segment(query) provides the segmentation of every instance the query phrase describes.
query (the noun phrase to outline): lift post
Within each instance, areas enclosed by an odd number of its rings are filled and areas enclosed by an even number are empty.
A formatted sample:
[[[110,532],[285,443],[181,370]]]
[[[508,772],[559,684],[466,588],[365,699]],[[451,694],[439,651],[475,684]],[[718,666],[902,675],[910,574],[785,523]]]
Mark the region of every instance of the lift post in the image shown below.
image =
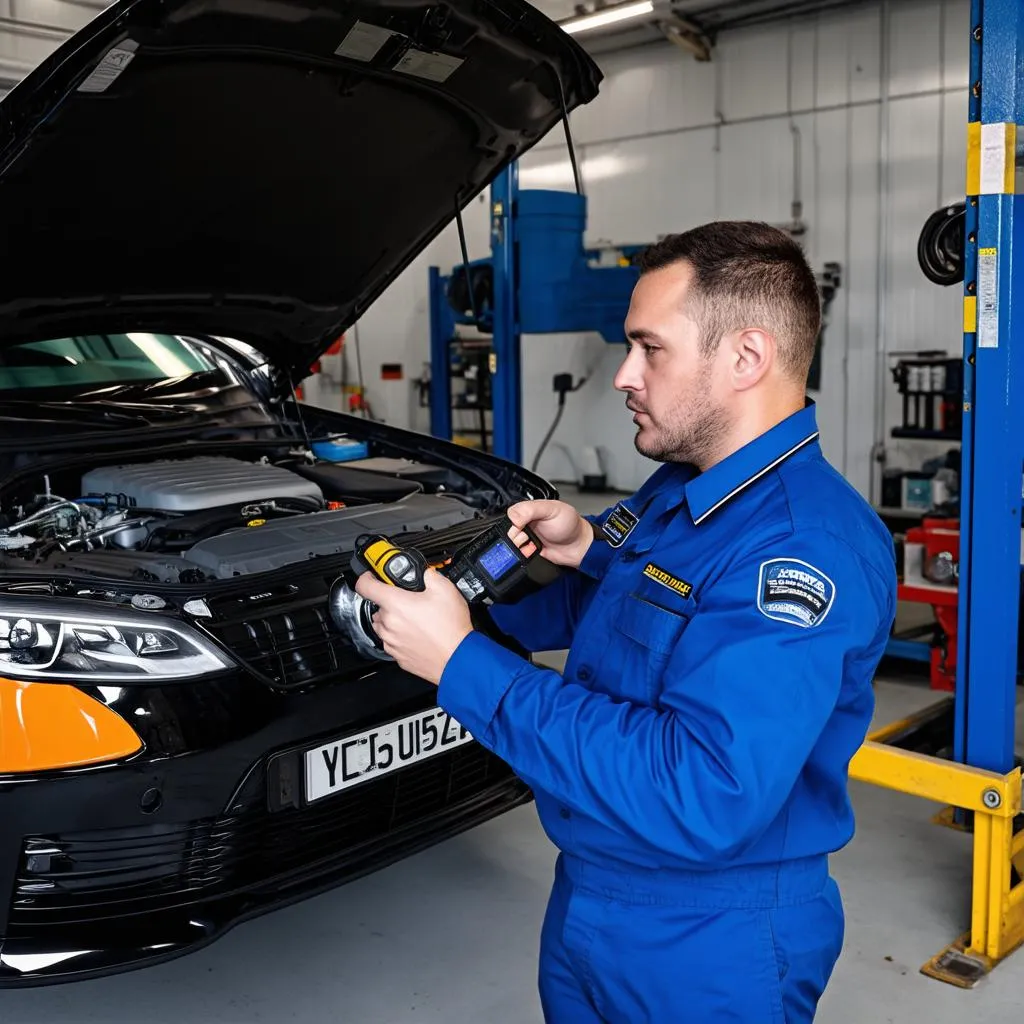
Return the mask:
[[[1021,817],[1021,771],[1014,753],[1021,580],[1022,472],[1024,468],[1023,349],[1016,322],[1024,296],[1024,266],[1013,250],[1024,249],[1024,127],[1024,51],[1024,6],[1017,0],[973,0],[971,14],[963,317],[964,388],[960,519],[959,644],[956,689],[948,717],[952,760],[909,749],[907,739],[923,723],[943,717],[943,706],[874,733],[852,761],[850,777],[950,805],[954,812],[943,820],[973,831],[972,911],[969,931],[921,968],[927,975],[963,987],[971,987],[1024,941],[1024,833],[1017,827]]]
[[[522,335],[595,332],[607,342],[625,344],[623,320],[639,273],[632,260],[645,246],[623,246],[604,252],[584,246],[588,202],[583,194],[554,190],[520,190],[516,163],[500,173],[490,188],[490,256],[453,269],[447,276],[432,266],[429,273],[431,344],[431,434],[445,439],[452,438],[450,346],[458,325],[472,326],[492,339],[493,453],[516,464],[522,464],[522,376],[521,353]],[[469,301],[470,287],[477,301]]]

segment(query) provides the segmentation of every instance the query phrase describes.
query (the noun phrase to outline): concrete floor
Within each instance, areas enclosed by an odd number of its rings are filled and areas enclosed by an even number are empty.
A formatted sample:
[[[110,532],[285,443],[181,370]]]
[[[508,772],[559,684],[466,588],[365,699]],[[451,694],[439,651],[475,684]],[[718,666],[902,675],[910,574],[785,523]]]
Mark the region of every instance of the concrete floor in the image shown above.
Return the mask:
[[[530,805],[367,878],[307,902],[241,926],[205,950],[174,962],[114,978],[0,994],[2,1024],[222,1024],[359,1022],[363,1024],[529,1024],[541,1021],[535,985],[537,942],[555,855]],[[1024,988],[1024,949],[968,993],[921,976],[919,966],[963,931],[969,920],[970,838],[929,823],[936,806],[871,787],[853,784],[859,830],[851,845],[833,860],[847,912],[846,948],[816,1019],[824,1024],[908,1024],[919,1019],[935,1024],[1004,1024],[1018,1015]],[[920,681],[879,680],[877,723],[892,721],[935,699]],[[912,873],[900,868],[900,862],[918,865]],[[560,655],[545,659],[558,668]]]

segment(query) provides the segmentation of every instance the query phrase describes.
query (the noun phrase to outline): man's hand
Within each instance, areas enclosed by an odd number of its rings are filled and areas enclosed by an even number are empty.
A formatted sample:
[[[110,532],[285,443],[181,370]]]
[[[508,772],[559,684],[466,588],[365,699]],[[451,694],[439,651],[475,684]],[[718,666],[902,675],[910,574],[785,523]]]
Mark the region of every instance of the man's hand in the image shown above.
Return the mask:
[[[555,564],[577,569],[586,554],[595,536],[591,523],[583,518],[573,507],[564,502],[549,500],[524,501],[513,505],[506,511],[515,528],[509,532],[509,537],[528,558],[536,547],[522,530],[529,526],[542,543],[541,556]]]
[[[428,569],[425,575],[426,588],[424,592],[410,592],[384,583],[369,573],[362,574],[356,582],[356,592],[380,607],[373,619],[374,629],[384,645],[384,649],[405,670],[437,685],[450,658],[463,639],[473,630],[468,605],[453,584],[434,570]]]

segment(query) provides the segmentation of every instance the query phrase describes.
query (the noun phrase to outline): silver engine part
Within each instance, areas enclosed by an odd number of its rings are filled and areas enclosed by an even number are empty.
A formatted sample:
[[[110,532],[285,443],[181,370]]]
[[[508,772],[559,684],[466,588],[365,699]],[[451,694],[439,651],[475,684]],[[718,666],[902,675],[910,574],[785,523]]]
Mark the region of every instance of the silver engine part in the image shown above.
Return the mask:
[[[193,458],[101,467],[87,472],[82,479],[82,495],[124,495],[137,507],[172,512],[195,512],[224,505],[241,504],[275,498],[296,498],[323,501],[322,492],[316,483],[278,467],[262,463],[217,456],[198,456]]]

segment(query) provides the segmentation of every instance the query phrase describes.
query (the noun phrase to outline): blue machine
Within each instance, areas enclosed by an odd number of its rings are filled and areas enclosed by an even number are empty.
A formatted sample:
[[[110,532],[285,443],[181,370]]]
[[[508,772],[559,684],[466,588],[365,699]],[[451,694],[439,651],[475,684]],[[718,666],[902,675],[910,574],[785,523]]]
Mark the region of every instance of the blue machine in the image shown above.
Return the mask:
[[[524,334],[595,332],[611,343],[625,343],[623,324],[638,271],[629,261],[642,247],[621,248],[622,260],[611,266],[598,265],[601,253],[583,247],[588,205],[585,195],[555,190],[519,190],[517,165],[510,166],[491,185],[491,257],[457,266],[446,277],[435,267],[430,268],[431,381],[430,402],[432,435],[452,438],[450,349],[458,325],[469,325],[492,338],[493,453],[518,464],[522,462],[521,339]]]

